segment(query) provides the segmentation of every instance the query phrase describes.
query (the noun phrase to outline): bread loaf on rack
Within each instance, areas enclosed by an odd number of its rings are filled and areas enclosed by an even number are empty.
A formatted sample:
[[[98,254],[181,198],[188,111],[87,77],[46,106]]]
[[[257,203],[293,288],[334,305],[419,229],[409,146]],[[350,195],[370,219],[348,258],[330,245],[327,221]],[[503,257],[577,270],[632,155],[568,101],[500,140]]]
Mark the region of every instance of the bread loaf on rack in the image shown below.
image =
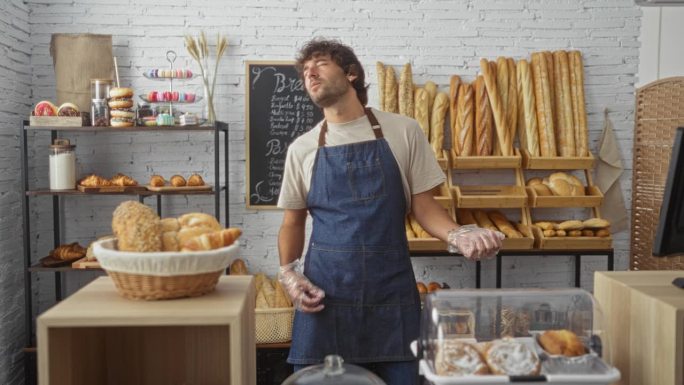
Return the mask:
[[[487,94],[492,108],[495,123],[497,136],[497,142],[502,155],[508,156],[512,155],[512,139],[508,130],[506,123],[504,108],[497,89],[497,79],[486,59],[480,59],[480,66],[487,90]],[[497,72],[501,70],[497,68]]]
[[[555,108],[555,95],[556,91],[555,76],[555,69],[553,61],[553,54],[549,51],[543,51],[542,54],[545,60],[547,66],[548,74],[549,88],[551,104],[550,105],[552,118],[553,118],[554,129],[556,129],[558,124],[557,119],[557,114]]]
[[[449,96],[445,93],[438,93],[435,99],[431,115],[431,122],[430,126],[431,138],[430,142],[433,150],[437,158],[442,158],[443,156],[442,152],[444,140],[444,129],[446,113],[447,113],[449,105]]]
[[[461,156],[469,156],[473,155],[473,151],[474,141],[473,137],[474,131],[474,93],[471,85],[464,83],[459,86],[456,119],[456,123],[454,130],[455,143],[452,143],[452,147],[455,145],[457,149],[456,155]]]
[[[513,226],[503,214],[499,211],[490,211],[489,214],[489,219],[495,224],[499,231],[505,234],[507,238],[522,238],[522,234],[516,230]]]
[[[438,92],[438,88],[436,84],[432,81],[427,81],[424,85],[424,89],[427,91],[429,104],[428,105],[428,110],[430,115],[430,119],[431,119],[434,102],[436,98]]]
[[[509,74],[509,82],[508,97],[506,111],[506,115],[507,127],[510,133],[511,141],[511,147],[517,134],[518,125],[517,127],[518,118],[517,114],[518,102],[518,91],[515,61],[511,58],[507,58],[506,62]]]
[[[474,154],[478,156],[485,156],[492,155],[493,142],[494,136],[494,125],[492,113],[488,98],[483,76],[479,75],[474,83],[475,101],[475,147]]]
[[[534,91],[536,102],[536,110],[538,127],[540,154],[544,157],[557,156],[555,137],[552,104],[552,96],[549,79],[549,73],[546,60],[542,53],[537,52],[532,54],[531,63],[534,86]]]
[[[403,68],[400,77],[398,94],[399,112],[402,115],[412,118],[414,117],[414,103],[413,96],[414,98],[413,90],[414,88],[412,76],[412,68],[410,63],[406,63]]]
[[[521,137],[524,137],[524,146],[531,156],[540,157],[539,139],[536,110],[536,102],[532,77],[527,59],[518,61],[516,69],[518,86],[519,109],[520,123],[522,123],[519,128]]]
[[[574,125],[576,156],[583,157],[589,156],[588,143],[588,132],[587,119],[585,107],[584,84],[584,78],[582,57],[580,51],[570,51],[568,56],[570,75],[571,98],[573,107]]]
[[[572,102],[571,95],[569,69],[567,53],[561,50],[553,52],[556,79],[555,82],[556,89],[555,90],[555,110],[558,116],[557,137],[557,148],[560,156],[569,157],[573,157],[576,155],[575,142],[575,136],[573,124]]]
[[[379,107],[380,110],[385,111],[385,68],[382,62],[378,61],[376,64],[376,69],[378,80]]]
[[[397,113],[399,112],[398,99],[398,88],[395,71],[393,67],[388,65],[389,66],[385,66],[385,98],[384,96],[385,110],[388,112]]]
[[[421,129],[425,135],[427,140],[430,141],[430,122],[429,115],[430,117],[429,106],[429,95],[424,88],[416,88],[414,95],[414,118],[418,123]]]
[[[456,75],[452,75],[450,79],[449,100],[449,126],[451,130],[451,152],[453,157],[458,156],[459,147],[457,145],[456,125],[457,123],[457,113],[458,93],[461,82],[460,77]]]

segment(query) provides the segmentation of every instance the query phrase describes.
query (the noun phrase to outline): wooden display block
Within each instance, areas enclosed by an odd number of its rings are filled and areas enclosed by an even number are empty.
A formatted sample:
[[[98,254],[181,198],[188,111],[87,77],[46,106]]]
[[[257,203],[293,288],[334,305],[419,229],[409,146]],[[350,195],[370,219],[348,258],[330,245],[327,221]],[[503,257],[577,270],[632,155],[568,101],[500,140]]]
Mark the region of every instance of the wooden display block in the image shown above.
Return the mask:
[[[533,188],[527,187],[528,204],[530,207],[541,208],[558,208],[597,207],[601,206],[603,198],[604,197],[600,190],[597,186],[587,186],[585,189],[586,196],[539,196]]]
[[[409,248],[410,251],[433,251],[443,253],[447,250],[447,243],[436,238],[413,238],[408,240]]]
[[[463,208],[516,208],[525,207],[528,198],[524,187],[520,186],[502,185],[480,186],[461,186],[457,185],[453,187],[456,203],[456,207]]]
[[[684,271],[642,271],[596,272],[594,276],[594,295],[602,310],[604,323],[603,356],[609,364],[614,365],[621,373],[620,385],[633,385],[658,384],[679,385],[684,384],[684,290],[671,284],[676,277],[684,277]]]
[[[36,116],[30,115],[29,122],[30,126],[39,127],[78,127],[82,126],[83,120],[81,116],[74,117],[62,116]]]
[[[612,248],[612,237],[587,237],[583,236],[577,237],[571,237],[567,236],[563,237],[545,237],[540,229],[535,226],[531,226],[536,240],[536,248],[541,249],[550,249],[557,250],[562,249],[585,250],[599,250]]]
[[[42,314],[37,321],[38,377],[40,385],[132,384],[229,384],[256,385],[255,303],[255,290],[252,276],[222,276],[213,292],[200,297],[154,301],[132,301],[119,296],[110,277],[100,277]]]
[[[72,263],[72,268],[77,269],[101,269],[100,263],[96,260],[89,261],[86,257],[84,257]]]
[[[590,152],[588,157],[532,157],[527,150],[523,149],[522,152],[522,160],[523,168],[527,169],[546,170],[550,170],[593,169],[595,164],[595,158]]]
[[[518,149],[515,149],[515,154],[512,156],[463,156],[453,157],[451,167],[454,169],[513,169],[520,168],[522,164],[522,158]]]

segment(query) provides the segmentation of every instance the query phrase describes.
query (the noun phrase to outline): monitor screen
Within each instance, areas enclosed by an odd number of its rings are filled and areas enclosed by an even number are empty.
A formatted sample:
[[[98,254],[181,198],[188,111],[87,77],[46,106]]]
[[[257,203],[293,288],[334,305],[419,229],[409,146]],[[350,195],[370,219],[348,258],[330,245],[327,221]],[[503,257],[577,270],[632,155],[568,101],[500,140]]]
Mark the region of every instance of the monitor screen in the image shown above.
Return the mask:
[[[684,141],[684,127],[679,127],[676,133],[669,166],[669,170],[665,187],[657,230],[653,245],[653,255],[658,256],[665,256],[684,253]]]

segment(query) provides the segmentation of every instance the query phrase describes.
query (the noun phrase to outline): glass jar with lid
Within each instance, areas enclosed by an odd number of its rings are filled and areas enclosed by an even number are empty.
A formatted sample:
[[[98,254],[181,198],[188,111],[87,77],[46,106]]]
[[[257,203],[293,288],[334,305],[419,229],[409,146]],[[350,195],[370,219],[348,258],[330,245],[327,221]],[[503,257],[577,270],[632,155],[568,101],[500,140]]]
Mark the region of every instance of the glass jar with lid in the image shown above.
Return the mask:
[[[76,185],[76,168],[75,145],[72,145],[68,139],[55,139],[53,143],[50,147],[49,162],[49,185],[51,190],[66,190],[75,189]]]
[[[111,79],[91,79],[91,100],[97,100],[108,99],[110,90],[112,86],[113,82]]]
[[[337,355],[329,355],[325,357],[323,364],[308,367],[298,371],[287,378],[282,385],[324,385],[328,384],[341,385],[387,385],[377,375],[359,366],[345,363],[341,357]]]

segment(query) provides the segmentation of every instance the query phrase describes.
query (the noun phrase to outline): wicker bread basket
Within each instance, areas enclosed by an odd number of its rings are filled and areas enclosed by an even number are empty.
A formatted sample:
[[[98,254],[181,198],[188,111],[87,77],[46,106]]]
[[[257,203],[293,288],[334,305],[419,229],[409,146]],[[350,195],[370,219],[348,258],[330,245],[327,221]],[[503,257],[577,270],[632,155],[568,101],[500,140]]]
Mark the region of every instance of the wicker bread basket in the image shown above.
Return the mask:
[[[255,309],[255,325],[256,343],[279,343],[291,341],[294,313],[294,307],[288,307],[286,308],[277,308]]]
[[[93,252],[102,267],[112,279],[120,295],[126,298],[140,300],[153,300],[200,296],[213,291],[220,276],[230,264],[239,251],[239,242],[223,248],[212,250],[192,252],[129,252],[117,250],[117,239],[105,239],[94,244]]]

